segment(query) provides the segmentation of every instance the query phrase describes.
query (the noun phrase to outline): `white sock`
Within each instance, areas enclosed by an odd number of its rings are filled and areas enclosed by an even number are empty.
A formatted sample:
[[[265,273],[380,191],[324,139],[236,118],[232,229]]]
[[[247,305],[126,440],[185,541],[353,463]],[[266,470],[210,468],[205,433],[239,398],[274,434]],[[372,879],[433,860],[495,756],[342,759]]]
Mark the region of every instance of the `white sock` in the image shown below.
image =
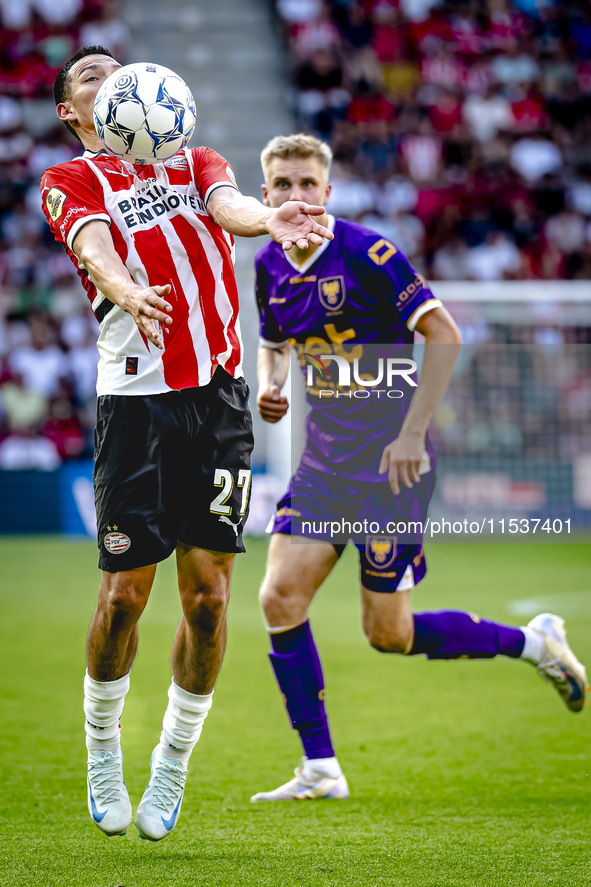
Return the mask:
[[[305,761],[303,773],[304,777],[311,779],[315,777],[327,777],[335,779],[342,775],[342,771],[336,757],[329,758],[309,759]]]
[[[525,642],[523,650],[520,657],[534,665],[538,665],[541,663],[545,648],[545,638],[537,631],[527,626],[521,626],[520,629],[525,634]]]
[[[213,692],[207,695],[201,695],[193,694],[176,685],[173,679],[168,691],[169,703],[163,719],[160,741],[160,752],[164,757],[174,760],[180,760],[186,767],[192,750],[200,736],[204,721],[212,705]]]
[[[86,744],[89,754],[96,755],[104,751],[116,752],[120,745],[120,720],[126,695],[130,685],[130,674],[111,682],[99,682],[91,678],[87,670],[84,681],[84,701]]]

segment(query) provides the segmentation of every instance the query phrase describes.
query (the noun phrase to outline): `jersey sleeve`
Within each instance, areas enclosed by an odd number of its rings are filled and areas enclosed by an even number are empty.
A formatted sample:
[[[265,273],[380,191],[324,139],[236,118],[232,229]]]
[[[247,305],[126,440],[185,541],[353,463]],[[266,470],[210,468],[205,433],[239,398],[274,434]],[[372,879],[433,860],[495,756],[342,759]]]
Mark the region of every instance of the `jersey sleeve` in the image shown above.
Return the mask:
[[[269,276],[263,262],[259,259],[255,259],[255,269],[256,275],[255,292],[260,321],[259,329],[260,335],[260,344],[269,348],[278,348],[284,345],[288,341],[285,336],[281,331],[269,305],[269,295],[268,288]]]
[[[111,220],[105,206],[102,188],[96,179],[94,174],[86,163],[76,161],[50,168],[43,175],[40,185],[43,211],[56,240],[64,244],[72,253],[74,239],[83,226],[92,220],[101,220],[110,224]]]
[[[368,238],[364,244],[363,252],[359,256],[370,292],[377,292],[388,301],[395,306],[402,321],[410,331],[414,331],[417,323],[422,316],[434,308],[443,306],[441,301],[435,297],[422,275],[412,267],[405,256],[391,242],[377,236],[374,241]]]
[[[201,198],[206,206],[211,194],[217,189],[223,187],[230,187],[238,191],[238,187],[233,169],[222,156],[209,147],[193,148],[193,165],[195,184]]]

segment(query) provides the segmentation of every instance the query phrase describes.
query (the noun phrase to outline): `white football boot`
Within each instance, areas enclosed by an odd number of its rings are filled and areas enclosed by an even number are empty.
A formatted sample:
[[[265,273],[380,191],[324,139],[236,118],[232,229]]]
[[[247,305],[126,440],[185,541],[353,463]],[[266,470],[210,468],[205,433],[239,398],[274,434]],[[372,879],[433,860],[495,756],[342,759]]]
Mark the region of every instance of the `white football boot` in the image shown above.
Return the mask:
[[[121,748],[116,752],[107,751],[94,755],[88,754],[87,773],[87,795],[89,812],[96,825],[108,836],[124,835],[132,822],[132,807],[123,777],[122,766],[123,757]]]
[[[159,745],[152,752],[150,761],[151,777],[139,805],[136,816],[136,824],[141,838],[151,841],[161,840],[169,834],[177,823],[182,803],[187,773],[187,768],[178,760],[171,760],[158,754]]]
[[[337,778],[332,778],[315,773],[310,767],[306,767],[307,758],[303,757],[294,772],[294,776],[290,781],[274,790],[267,792],[259,792],[250,798],[250,802],[273,801],[328,799],[349,799],[349,789],[345,776],[341,773]]]
[[[536,668],[537,673],[545,680],[554,686],[570,711],[579,713],[587,704],[588,681],[585,667],[578,661],[567,642],[563,619],[556,615],[545,613],[537,616],[528,623],[528,627],[539,633],[544,638],[545,648],[540,663]]]

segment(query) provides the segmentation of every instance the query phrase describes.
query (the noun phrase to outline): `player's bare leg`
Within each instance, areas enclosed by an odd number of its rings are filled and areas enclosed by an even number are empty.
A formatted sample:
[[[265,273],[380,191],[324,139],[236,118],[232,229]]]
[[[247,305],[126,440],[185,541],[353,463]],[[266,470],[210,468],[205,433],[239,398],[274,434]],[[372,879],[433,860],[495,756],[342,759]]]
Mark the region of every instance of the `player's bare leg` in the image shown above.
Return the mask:
[[[203,695],[211,693],[224,657],[227,635],[226,616],[230,593],[230,581],[236,555],[200,549],[180,544],[177,547],[177,570],[180,596],[183,614],[174,640],[171,659],[174,680],[176,684],[191,693]]]
[[[122,772],[122,755],[120,745],[120,719],[126,694],[129,688],[129,674],[137,648],[137,623],[147,603],[156,571],[155,564],[130,571],[113,573],[103,572],[99,590],[98,603],[90,627],[87,643],[87,671],[84,688],[85,692],[84,700],[86,740],[88,752],[88,805],[90,814],[97,826],[109,836],[124,834],[131,823],[132,811]]]
[[[306,621],[308,609],[318,589],[330,573],[338,561],[338,557],[334,547],[330,543],[320,542],[311,543],[292,541],[292,537],[286,534],[276,533],[271,536],[266,572],[260,592],[260,601],[268,628],[272,631],[277,629],[296,626]]]
[[[371,591],[362,586],[361,592],[362,608],[362,623],[364,632],[371,646],[380,652],[389,653],[405,653],[412,639],[414,622],[410,604],[410,590],[403,590],[392,593],[383,593]]]
[[[175,826],[181,809],[189,757],[201,733],[204,722],[212,703],[213,688],[223,660],[226,646],[226,616],[230,593],[230,582],[235,555],[201,549],[179,543],[176,550],[178,583],[183,614],[174,640],[171,659],[173,678],[169,692],[169,703],[164,716],[160,741],[154,750],[150,763],[151,777],[137,812],[136,823],[142,837],[154,841],[165,838]]]
[[[137,623],[147,603],[156,572],[156,564],[124,572],[110,573],[103,571],[99,590],[98,603],[89,630],[87,642],[87,665],[89,674],[94,680],[102,682],[111,682],[129,673],[137,650],[138,636]]]
[[[526,626],[518,628],[483,619],[473,613],[458,611],[441,611],[412,614],[410,602],[410,590],[382,593],[362,588],[362,619],[364,631],[372,647],[381,652],[412,655],[425,654],[429,659],[490,658],[500,655],[521,659],[535,666],[539,675],[554,686],[569,709],[577,713],[585,706],[587,693],[587,675],[584,667],[576,658],[567,642],[563,619],[552,614],[540,614]]]
[[[251,797],[252,801],[296,800],[348,797],[348,787],[334,753],[324,706],[324,681],[320,661],[307,618],[307,611],[318,589],[334,567],[339,557],[331,543],[298,543],[287,535],[277,533],[272,536],[269,553],[267,570],[260,597],[273,649],[270,658],[293,727],[299,731],[305,756],[291,781],[270,792],[261,792]]]

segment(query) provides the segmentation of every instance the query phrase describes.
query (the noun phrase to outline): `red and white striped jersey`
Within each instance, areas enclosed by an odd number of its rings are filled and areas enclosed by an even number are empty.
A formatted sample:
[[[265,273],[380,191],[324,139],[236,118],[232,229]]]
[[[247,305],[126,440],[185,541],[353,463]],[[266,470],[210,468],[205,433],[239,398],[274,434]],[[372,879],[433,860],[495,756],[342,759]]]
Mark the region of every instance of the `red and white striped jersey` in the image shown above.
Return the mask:
[[[49,168],[41,178],[42,207],[56,239],[61,242],[74,262],[100,325],[97,393],[139,395],[161,393],[208,384],[218,364],[234,377],[242,376],[242,343],[238,318],[238,296],[233,265],[234,240],[207,213],[207,201],[217,187],[237,187],[233,172],[226,160],[210,148],[185,149],[166,162],[138,167],[102,152],[95,154],[86,151],[80,158]],[[136,283],[143,287],[171,284],[172,325],[163,325],[164,352],[152,345],[138,329],[131,316],[109,300],[94,286],[85,268],[73,252],[73,242],[81,227],[95,219],[109,223],[115,248]]]

